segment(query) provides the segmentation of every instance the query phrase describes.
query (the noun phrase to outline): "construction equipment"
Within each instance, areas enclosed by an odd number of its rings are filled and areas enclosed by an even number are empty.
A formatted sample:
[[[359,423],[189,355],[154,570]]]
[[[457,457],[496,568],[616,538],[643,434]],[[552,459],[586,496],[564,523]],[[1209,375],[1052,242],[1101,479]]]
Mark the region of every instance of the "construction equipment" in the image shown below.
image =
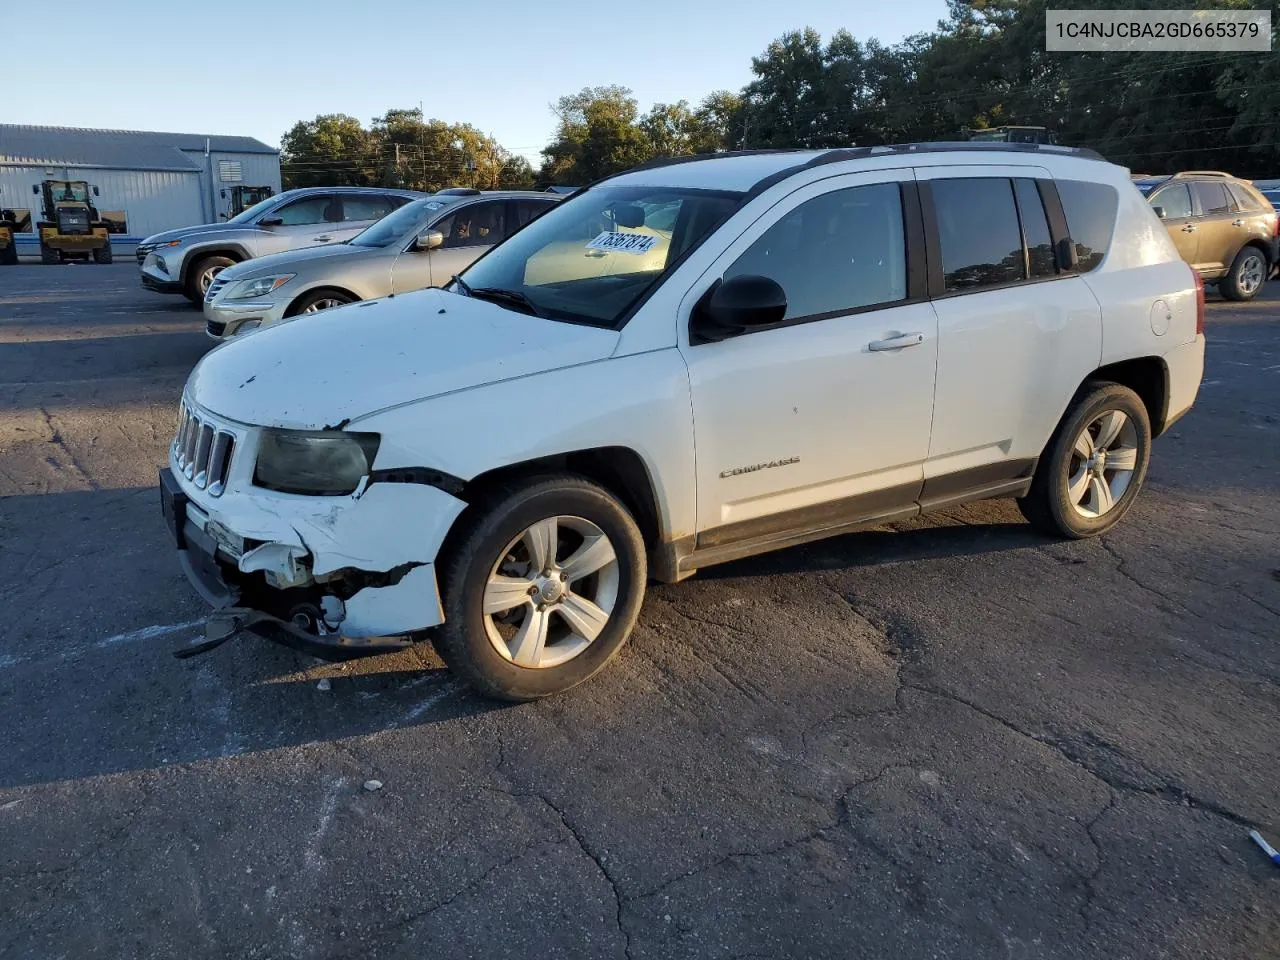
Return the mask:
[[[33,185],[32,192],[42,197],[41,219],[37,226],[42,262],[46,264],[54,264],[73,258],[108,264],[113,261],[107,226],[90,198],[90,189],[94,197],[100,196],[98,188],[83,181],[59,180],[45,180],[39,185]]]
[[[993,128],[975,129],[966,128],[964,132],[967,140],[974,141],[1020,143],[1054,144],[1057,142],[1054,134],[1043,126],[998,126]]]
[[[229,217],[234,217],[258,203],[275,195],[271,186],[254,186],[238,185],[231,188],[231,200]]]
[[[0,265],[16,265],[18,260],[15,234],[17,230],[16,216],[13,210],[0,206]]]

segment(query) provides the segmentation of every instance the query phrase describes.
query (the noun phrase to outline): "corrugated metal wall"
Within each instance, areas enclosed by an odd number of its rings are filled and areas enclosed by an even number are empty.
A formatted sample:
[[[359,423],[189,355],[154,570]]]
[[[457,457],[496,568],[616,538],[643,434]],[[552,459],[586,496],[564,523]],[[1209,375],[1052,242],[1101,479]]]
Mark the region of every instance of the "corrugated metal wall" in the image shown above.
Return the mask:
[[[127,219],[127,234],[112,239],[117,254],[126,252],[134,241],[165,230],[214,221],[230,209],[232,184],[218,181],[219,160],[239,161],[242,179],[238,182],[248,185],[270,185],[277,194],[281,188],[278,156],[273,154],[212,153],[213,178],[211,186],[203,152],[183,152],[199,169],[188,172],[89,169],[60,167],[0,165],[0,206],[31,209],[33,225],[39,218],[40,198],[31,192],[32,187],[47,178],[86,180],[100,188],[100,195],[95,202],[101,211],[123,211]],[[34,253],[36,242],[34,234],[19,235],[21,253]],[[227,197],[220,196],[225,188]]]

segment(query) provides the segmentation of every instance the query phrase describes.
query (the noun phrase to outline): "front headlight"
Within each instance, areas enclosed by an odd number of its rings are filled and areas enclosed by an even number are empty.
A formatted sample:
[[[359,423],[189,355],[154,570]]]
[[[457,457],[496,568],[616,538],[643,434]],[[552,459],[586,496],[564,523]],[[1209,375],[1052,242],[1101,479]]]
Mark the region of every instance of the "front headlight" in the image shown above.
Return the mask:
[[[378,449],[380,439],[379,434],[335,431],[292,431],[268,429],[263,434],[259,447],[254,476],[254,485],[282,492],[318,496],[337,496],[353,493],[369,470]]]
[[[241,299],[252,299],[268,295],[294,278],[296,274],[283,274],[239,281],[223,295],[224,299],[236,300]]]

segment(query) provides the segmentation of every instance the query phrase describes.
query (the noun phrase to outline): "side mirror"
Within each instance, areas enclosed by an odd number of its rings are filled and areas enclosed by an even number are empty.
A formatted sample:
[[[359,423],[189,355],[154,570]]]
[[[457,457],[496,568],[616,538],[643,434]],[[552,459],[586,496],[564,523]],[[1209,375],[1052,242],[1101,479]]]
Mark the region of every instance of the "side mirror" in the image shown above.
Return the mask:
[[[100,196],[100,192],[99,187],[95,185],[92,189],[93,189],[93,193],[95,197]]]
[[[618,226],[629,228],[637,228],[643,226],[645,221],[645,209],[637,204],[623,203],[616,203],[610,209],[613,220]]]
[[[258,221],[258,225],[264,227],[274,227],[283,225],[283,219],[279,216],[271,216],[262,218]]]
[[[32,184],[32,191],[34,195],[40,195],[40,189],[39,185]]]
[[[445,239],[441,231],[429,230],[421,233],[416,237],[414,248],[416,251],[423,252],[430,251],[443,245]]]
[[[783,288],[771,278],[757,275],[740,275],[715,283],[700,300],[693,312],[690,332],[692,343],[716,342],[744,333],[751,329],[780,322],[786,316],[787,302]]]
[[[1164,207],[1160,206],[1154,206],[1153,209],[1157,217],[1162,220],[1166,218],[1166,211]]]

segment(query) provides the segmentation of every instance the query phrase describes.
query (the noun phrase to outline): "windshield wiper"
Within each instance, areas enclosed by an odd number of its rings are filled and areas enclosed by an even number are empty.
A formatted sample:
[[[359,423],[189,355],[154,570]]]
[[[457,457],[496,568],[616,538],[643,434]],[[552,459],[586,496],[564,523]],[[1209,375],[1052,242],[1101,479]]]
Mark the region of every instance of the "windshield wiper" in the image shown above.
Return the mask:
[[[466,296],[473,296],[473,292],[469,285],[458,275],[451,275],[451,282],[457,286]]]
[[[515,306],[534,316],[543,317],[544,315],[532,301],[524,294],[518,291],[495,287],[482,287],[470,290],[470,295],[480,299],[486,299],[510,306]]]

